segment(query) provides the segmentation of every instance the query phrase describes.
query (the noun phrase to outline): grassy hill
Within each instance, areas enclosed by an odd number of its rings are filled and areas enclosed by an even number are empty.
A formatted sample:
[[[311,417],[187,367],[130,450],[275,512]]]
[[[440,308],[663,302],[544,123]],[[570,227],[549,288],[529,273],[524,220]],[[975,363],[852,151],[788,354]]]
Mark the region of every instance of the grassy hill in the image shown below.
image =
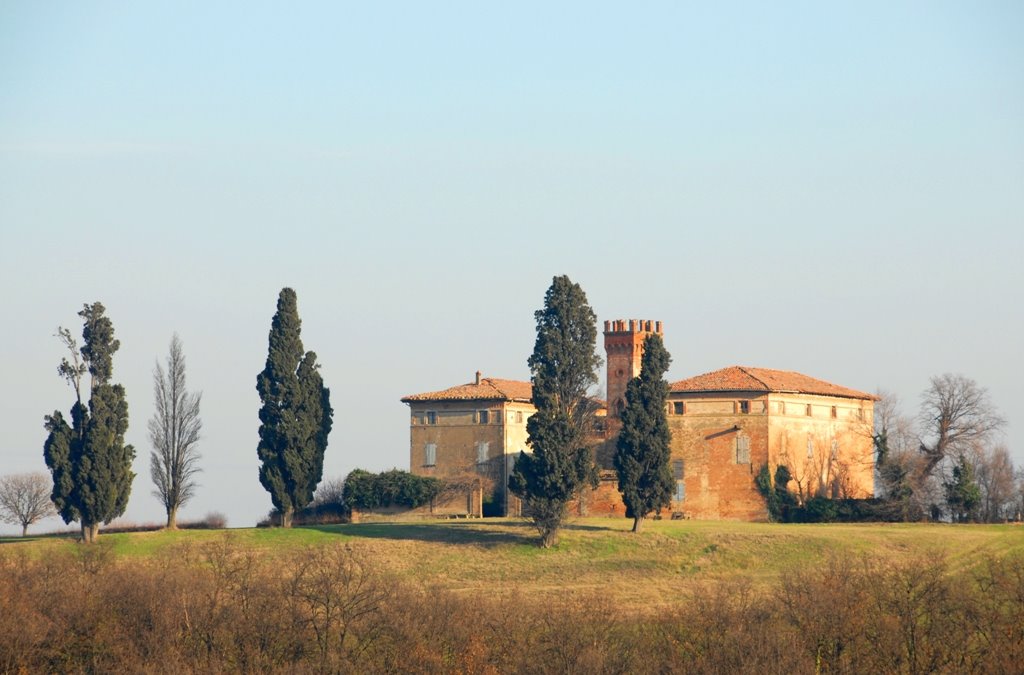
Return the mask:
[[[1010,525],[792,525],[675,521],[651,521],[640,535],[630,534],[627,520],[583,519],[570,523],[555,549],[540,549],[528,523],[511,520],[370,523],[320,527],[106,534],[97,545],[82,546],[67,538],[0,539],[0,672],[293,673],[297,672],[552,673],[860,673],[1018,673],[1024,660],[1024,528]]]
[[[548,551],[535,546],[536,534],[526,522],[515,520],[388,522],[279,529],[196,530],[102,535],[101,540],[116,557],[146,561],[182,555],[182,551],[210,545],[227,537],[234,545],[266,558],[290,553],[299,548],[344,544],[361,553],[382,571],[409,582],[464,593],[482,592],[490,595],[559,592],[599,593],[624,610],[651,611],[682,601],[699,584],[742,580],[761,590],[775,585],[784,573],[820,566],[833,557],[894,565],[917,559],[945,559],[950,573],[966,572],[991,557],[1024,552],[1024,528],[1014,525],[876,524],[793,525],[694,521],[650,521],[640,535],[630,533],[628,519],[577,519],[564,530],[560,544]],[[0,556],[19,550],[33,556],[80,547],[67,538],[0,539]]]

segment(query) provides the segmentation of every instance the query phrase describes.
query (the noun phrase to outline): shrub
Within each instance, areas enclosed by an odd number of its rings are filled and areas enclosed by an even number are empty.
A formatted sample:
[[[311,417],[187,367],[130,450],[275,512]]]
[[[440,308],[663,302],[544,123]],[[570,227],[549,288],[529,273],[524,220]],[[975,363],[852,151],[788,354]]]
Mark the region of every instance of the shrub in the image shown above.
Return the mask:
[[[824,497],[814,497],[807,500],[801,510],[800,518],[800,522],[822,522],[827,523],[839,520],[839,506],[837,501]]]
[[[200,543],[186,542],[141,565],[136,557],[118,557],[111,545],[60,548],[40,557],[8,545],[0,550],[0,673],[43,672],[256,672],[669,673],[1019,672],[1024,653],[1024,555],[989,557],[975,570],[965,570],[936,556],[880,561],[870,558],[832,557],[815,564],[798,563],[762,593],[743,580],[694,585],[688,597],[642,614],[623,613],[603,593],[494,593],[492,588],[452,591],[389,576],[357,546],[341,543],[264,553],[241,545],[228,534]]]
[[[429,503],[441,493],[445,484],[437,478],[419,476],[397,469],[376,474],[357,469],[349,474],[344,483],[343,502],[347,507],[369,510],[391,506],[401,506],[415,508]]]
[[[766,463],[760,469],[755,477],[755,484],[764,498],[770,519],[774,522],[805,523],[849,522],[890,522],[900,520],[900,511],[893,502],[877,498],[861,499],[832,499],[820,496],[810,498],[801,507],[787,487],[791,477],[788,467],[781,465],[777,467],[773,481],[770,477],[769,467]]]
[[[789,491],[787,486],[791,479],[791,475],[786,465],[778,465],[774,476],[774,482],[771,478],[768,464],[763,464],[755,478],[755,484],[765,499],[770,521],[776,522],[789,522],[792,516],[791,512],[796,508],[796,502],[794,496]]]
[[[222,512],[208,512],[202,522],[205,525],[206,529],[224,529],[227,525],[227,518]]]
[[[109,524],[101,526],[101,532],[109,534],[120,533],[150,532],[160,530],[164,528],[164,524],[152,523],[136,523],[129,521],[119,519]]]

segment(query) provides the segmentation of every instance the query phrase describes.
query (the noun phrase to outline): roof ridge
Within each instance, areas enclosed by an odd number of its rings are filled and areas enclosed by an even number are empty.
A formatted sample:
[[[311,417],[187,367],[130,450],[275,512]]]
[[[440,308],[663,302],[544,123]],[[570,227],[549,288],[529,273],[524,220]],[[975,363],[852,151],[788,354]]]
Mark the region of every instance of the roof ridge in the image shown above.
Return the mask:
[[[434,400],[498,400],[519,401],[532,399],[532,382],[524,381],[481,377],[479,381],[474,380],[463,384],[459,384],[439,390],[412,394],[402,397],[403,402]]]
[[[507,398],[510,398],[509,394],[495,383],[495,378],[491,377],[481,378],[481,383],[485,382],[496,391],[503,396]]]
[[[765,389],[770,391],[772,388],[769,384],[760,378],[755,375],[751,370],[755,369],[755,367],[743,366],[735,366],[745,374],[761,384]]]
[[[876,396],[793,370],[782,370],[749,366],[731,365],[724,368],[670,383],[674,391],[754,391],[787,392],[872,400],[877,400]]]

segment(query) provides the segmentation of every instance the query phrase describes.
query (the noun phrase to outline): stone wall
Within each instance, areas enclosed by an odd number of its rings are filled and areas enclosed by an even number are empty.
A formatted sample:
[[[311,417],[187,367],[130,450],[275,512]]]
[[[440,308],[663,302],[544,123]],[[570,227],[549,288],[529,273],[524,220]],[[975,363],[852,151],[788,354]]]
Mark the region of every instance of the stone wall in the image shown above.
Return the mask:
[[[351,522],[355,523],[379,520],[407,520],[464,517],[483,517],[482,508],[484,495],[481,482],[471,486],[448,489],[429,504],[414,508],[399,506],[391,506],[368,510],[354,509],[351,513]]]

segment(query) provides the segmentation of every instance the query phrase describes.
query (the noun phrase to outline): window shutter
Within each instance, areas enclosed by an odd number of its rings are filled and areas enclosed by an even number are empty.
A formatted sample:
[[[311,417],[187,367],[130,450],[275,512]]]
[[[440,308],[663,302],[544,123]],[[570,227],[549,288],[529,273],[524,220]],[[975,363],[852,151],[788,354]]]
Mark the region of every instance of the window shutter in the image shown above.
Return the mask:
[[[743,436],[738,436],[736,440],[736,464],[750,464],[750,450],[749,437]]]

